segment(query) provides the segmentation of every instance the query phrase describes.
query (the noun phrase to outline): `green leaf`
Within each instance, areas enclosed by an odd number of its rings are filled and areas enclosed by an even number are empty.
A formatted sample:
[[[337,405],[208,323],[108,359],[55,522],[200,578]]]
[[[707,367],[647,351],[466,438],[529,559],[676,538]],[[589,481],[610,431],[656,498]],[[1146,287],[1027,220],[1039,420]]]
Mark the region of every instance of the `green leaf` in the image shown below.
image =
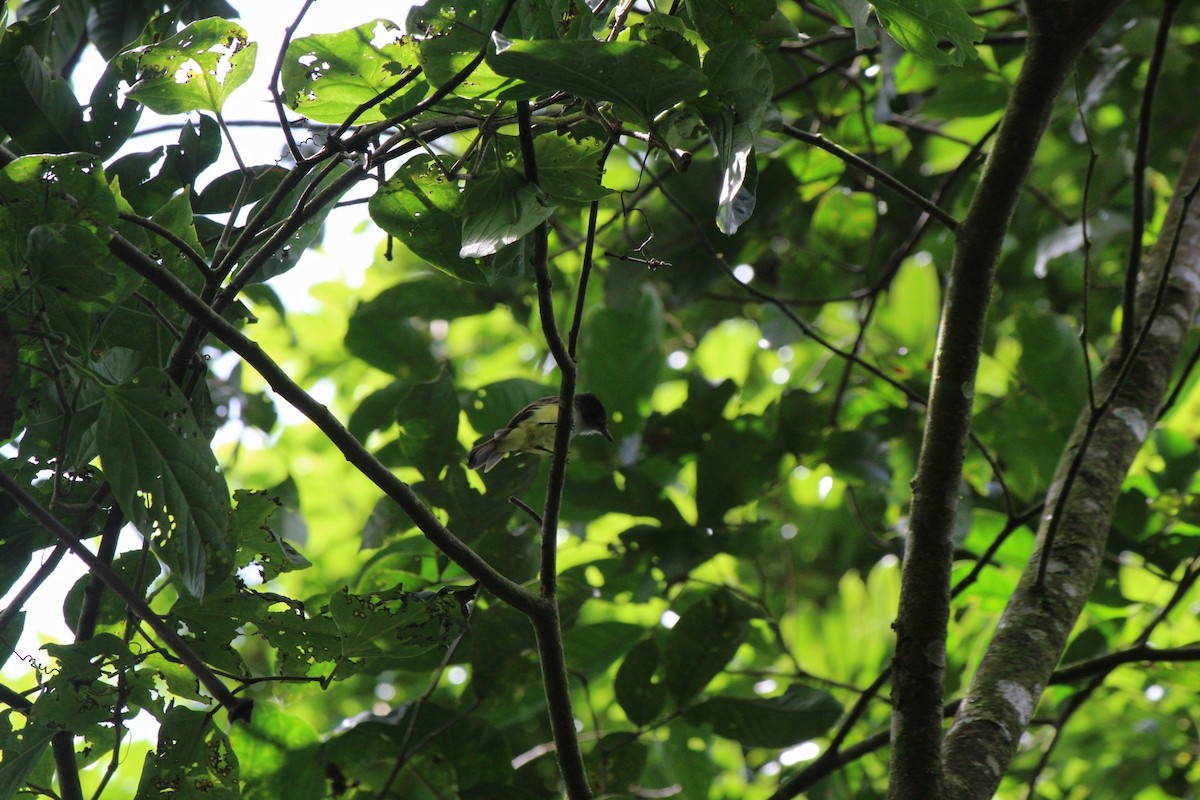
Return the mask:
[[[957,0],[873,0],[872,4],[883,28],[905,49],[935,64],[961,65],[967,57],[977,57],[973,43],[982,41],[983,32],[973,21]],[[954,46],[947,51],[939,45],[946,39]]]
[[[119,555],[113,562],[112,567],[115,574],[140,596],[144,597],[149,586],[158,576],[158,569],[151,559],[150,565],[146,565],[144,556],[139,550]],[[63,607],[63,617],[71,631],[76,633],[76,627],[83,604],[86,586],[93,579],[89,573],[77,580],[65,597]],[[107,589],[103,594],[97,619],[98,626],[106,626],[115,625],[123,621],[128,610],[124,602]]]
[[[639,643],[625,656],[615,678],[614,687],[616,699],[632,724],[641,726],[651,723],[662,710],[666,699],[666,688],[654,679],[662,656],[654,639],[648,639]]]
[[[937,270],[931,262],[908,259],[902,265],[877,305],[875,330],[890,336],[889,347],[903,347],[923,358],[931,358],[939,322],[941,305],[941,290]]]
[[[739,0],[733,3],[726,0],[687,0],[687,7],[697,29],[706,42],[711,46],[726,42],[734,41],[747,42],[759,25],[771,17],[776,9],[776,3],[771,0]]]
[[[148,367],[123,384],[106,387],[95,436],[104,472],[123,511],[144,536],[149,537],[183,589],[195,597],[202,597],[209,574],[224,576],[233,554],[225,525],[230,506],[228,489],[213,454],[199,430],[186,399],[164,372]]]
[[[495,34],[496,56],[489,56],[488,62],[498,73],[518,78],[548,91],[566,92],[591,101],[613,101],[633,112],[647,125],[661,112],[683,101],[697,97],[707,86],[704,74],[687,65],[663,48],[640,42],[563,41],[551,40],[507,40]]]
[[[700,524],[715,526],[722,523],[726,511],[754,500],[760,495],[763,486],[775,478],[779,468],[779,442],[753,426],[755,419],[748,417],[733,421],[721,420],[707,431],[709,435],[700,454],[696,482],[697,507]]]
[[[811,229],[827,246],[847,248],[861,244],[869,240],[875,233],[878,212],[876,198],[869,193],[845,190],[828,192],[820,199],[811,221]]]
[[[855,33],[855,43],[857,49],[864,49],[875,45],[877,40],[874,32],[869,25],[871,10],[871,4],[866,0],[835,0],[836,3],[850,19]]]
[[[400,395],[394,408],[396,420],[401,428],[399,444],[404,454],[428,479],[433,480],[448,465],[460,461],[461,446],[456,438],[460,411],[454,384],[447,371],[443,371],[436,380],[410,386]]]
[[[111,61],[93,89],[90,98],[87,124],[91,142],[88,148],[106,159],[114,155],[131,137],[141,117],[143,106],[127,98],[121,90],[121,83],[135,79],[132,73],[127,74],[116,61]]]
[[[21,236],[34,226],[50,223],[77,223],[98,234],[102,240],[107,241],[106,228],[117,223],[117,208],[115,199],[107,184],[98,158],[88,154],[76,153],[61,155],[42,155],[22,157],[6,166],[0,173],[0,213],[0,236]]]
[[[416,255],[438,269],[462,281],[483,284],[490,282],[478,259],[461,257],[462,197],[457,185],[450,182],[431,157],[421,155],[406,161],[373,195],[368,206],[371,217],[378,226],[397,239]]]
[[[607,668],[633,646],[645,633],[644,628],[639,625],[615,621],[605,621],[587,625],[580,625],[569,628],[563,634],[564,647],[570,663],[577,664],[584,675],[590,679],[602,674]]]
[[[234,492],[235,505],[229,521],[230,539],[237,543],[234,566],[240,570],[250,566],[257,570],[262,581],[271,581],[280,574],[310,567],[311,563],[277,532],[276,528],[283,530],[284,524],[279,520],[273,520],[276,514],[285,515],[281,498],[263,491],[249,491],[240,489]]]
[[[135,800],[150,800],[167,796],[181,800],[235,800],[241,796],[238,758],[227,736],[216,724],[213,715],[176,705],[168,711],[160,726],[156,750],[146,755]]]
[[[174,35],[155,43],[125,51],[118,58],[123,68],[136,63],[138,80],[126,94],[159,114],[174,114],[205,110],[219,114],[227,97],[252,76],[258,44],[250,41],[246,32],[240,25],[222,19],[212,18],[191,23]]]
[[[358,107],[376,98],[399,82],[417,66],[417,50],[409,37],[404,37],[396,24],[383,19],[377,19],[354,28],[336,33],[314,35],[293,40],[286,50],[281,74],[285,100],[292,109],[315,121],[339,124],[347,120]],[[418,79],[385,102],[372,107],[354,118],[357,124],[379,122],[418,103],[428,91],[429,84]]]
[[[359,307],[377,306],[396,317],[451,320],[486,313],[492,309],[501,296],[496,291],[481,287],[466,287],[442,274],[430,273],[389,287]]]
[[[603,143],[590,139],[582,142],[565,135],[545,135],[535,138],[535,153],[537,162],[539,186],[545,193],[553,198],[577,202],[589,202],[609,195],[613,191],[601,185],[602,170],[601,159],[605,151]]]
[[[0,769],[0,798],[14,798],[27,789],[26,780],[46,755],[51,741],[59,729],[46,725],[31,725],[23,722],[21,727],[14,730],[11,723],[16,711],[7,708],[0,716],[3,723],[0,727],[0,749],[4,754],[4,769]]]
[[[446,34],[425,39],[420,46],[420,62],[426,78],[432,85],[441,86],[448,84],[479,55],[488,41],[483,32],[459,25]],[[481,63],[464,79],[455,86],[452,93],[456,96],[474,100],[495,99],[503,92],[505,98],[520,99],[511,95],[527,95],[512,78],[499,74],[486,61]]]
[[[746,747],[785,748],[824,734],[838,719],[842,712],[841,705],[828,693],[805,686],[792,685],[781,696],[772,698],[751,698],[717,697],[688,708],[684,713],[684,718],[696,725],[707,724],[720,736],[733,740]]]
[[[714,47],[704,56],[703,71],[709,82],[708,96],[716,98],[733,110],[736,122],[750,124],[756,135],[763,117],[770,106],[774,90],[774,78],[770,63],[760,49],[745,41],[731,41]]]
[[[80,225],[67,223],[51,223],[34,227],[28,234],[26,258],[32,284],[44,290],[54,290],[70,296],[75,303],[88,310],[99,310],[108,306],[114,289],[118,285],[112,270],[111,257],[103,242],[92,232]]]
[[[502,167],[468,184],[462,199],[464,217],[459,257],[464,258],[479,258],[492,255],[502,248],[519,240],[551,216],[556,209],[539,189],[510,167]]]
[[[232,209],[245,181],[245,175],[239,170],[233,170],[210,181],[193,202],[193,212],[199,214],[228,214]],[[251,184],[243,200],[244,208],[248,208],[273,192],[290,171],[276,165],[262,165],[250,168],[252,175]]]
[[[0,126],[23,151],[59,153],[91,150],[92,146],[81,108],[68,82],[53,76],[32,47],[24,46],[8,59],[0,62],[0,95],[5,99],[0,105]]]
[[[722,671],[744,640],[749,629],[748,620],[758,615],[726,590],[720,590],[695,603],[683,612],[668,636],[664,656],[664,684],[673,697],[681,703],[698,693],[718,674]]]
[[[466,603],[474,597],[474,590],[448,587],[436,592],[405,592],[397,589],[368,595],[352,594],[345,589],[330,596],[329,612],[340,634],[342,653],[345,658],[359,658],[384,656],[405,658],[419,655],[432,648],[447,645],[463,633],[467,625]]]
[[[755,208],[758,171],[754,150],[755,130],[747,123],[730,124],[731,120],[718,116],[710,121],[709,127],[716,145],[721,177],[716,223],[720,231],[728,236],[734,235],[743,223],[749,219]]]
[[[350,352],[372,365],[398,378],[413,382],[431,380],[437,377],[440,367],[433,354],[427,332],[418,330],[408,318],[399,318],[391,315],[386,305],[366,303],[358,307],[351,316],[344,342]]]
[[[586,388],[598,394],[612,416],[619,412],[627,420],[638,420],[638,402],[650,395],[657,383],[663,367],[663,311],[661,299],[651,286],[639,284],[631,288],[632,295],[619,302],[609,301],[612,306],[594,310],[586,319],[581,335],[579,363]]]
[[[1084,354],[1080,346],[1077,331],[1058,315],[1024,309],[1017,317],[1017,327],[1023,347],[1018,365],[1019,375],[1032,393],[1044,403],[1058,424],[1064,427],[1072,423],[1087,400],[1087,376],[1083,361]]]

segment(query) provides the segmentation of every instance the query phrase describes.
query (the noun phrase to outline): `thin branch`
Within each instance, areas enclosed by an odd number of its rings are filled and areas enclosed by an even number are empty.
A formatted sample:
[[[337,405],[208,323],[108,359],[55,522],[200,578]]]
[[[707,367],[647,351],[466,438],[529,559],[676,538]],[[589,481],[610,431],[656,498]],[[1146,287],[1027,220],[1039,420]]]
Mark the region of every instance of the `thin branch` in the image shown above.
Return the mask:
[[[178,249],[183,256],[194,265],[207,281],[211,274],[211,269],[204,257],[192,248],[190,244],[185,241],[172,231],[150,219],[124,211],[118,211],[119,219],[141,227],[160,237]]]
[[[293,135],[284,110],[281,73],[286,53],[300,24],[315,0],[304,0],[302,6],[291,24],[285,28],[278,55],[271,76],[269,88],[277,114],[279,122],[279,126],[285,137],[289,152],[297,164],[302,161],[304,157],[297,144]]]
[[[557,599],[557,530],[566,475],[566,464],[573,423],[576,367],[558,331],[554,316],[553,289],[548,266],[548,226],[543,221],[532,234],[533,260],[542,330],[550,350],[560,370],[560,387],[557,425],[542,519],[540,580],[541,602],[531,618],[535,631],[540,664],[558,764],[569,800],[589,800],[592,796],[575,726]],[[538,185],[538,173],[531,126],[529,102],[518,101],[519,138],[526,178],[531,184]]]
[[[931,200],[905,184],[886,171],[830,141],[820,134],[813,134],[786,123],[782,128],[789,136],[822,149],[862,172],[869,175],[890,188],[914,205],[922,209],[941,222],[949,230],[956,230],[959,224],[955,218]]]
[[[1168,43],[1172,20],[1181,0],[1165,0],[1147,70],[1146,84],[1142,92],[1132,177],[1131,229],[1122,307],[1123,313],[1120,343],[1123,352],[1128,354],[1133,344],[1135,327],[1135,307],[1138,277],[1141,267],[1145,229],[1145,186],[1153,108],[1159,78]]]
[[[501,574],[447,529],[421,501],[407,484],[400,480],[340,423],[326,407],[306,392],[253,341],[245,336],[204,302],[176,277],[167,271],[115,232],[109,243],[110,251],[162,291],[211,334],[235,352],[264,378],[273,391],[312,421],[358,470],[397,503],[431,541],[488,590],[523,613],[530,614],[537,606],[536,597]]]
[[[144,599],[115,574],[110,566],[95,555],[69,530],[56,518],[47,511],[22,487],[6,474],[0,471],[0,488],[43,527],[52,533],[86,564],[93,575],[97,577],[140,619],[145,622],[190,671],[215,700],[225,707],[231,721],[248,721],[253,701],[235,697],[166,621],[149,608]]]

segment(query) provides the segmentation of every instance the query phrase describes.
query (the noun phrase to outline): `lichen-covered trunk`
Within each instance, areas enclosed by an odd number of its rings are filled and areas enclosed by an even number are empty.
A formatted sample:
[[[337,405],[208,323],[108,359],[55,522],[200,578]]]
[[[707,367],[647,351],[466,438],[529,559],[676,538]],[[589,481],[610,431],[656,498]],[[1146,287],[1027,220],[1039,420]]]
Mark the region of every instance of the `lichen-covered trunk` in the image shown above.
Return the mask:
[[[1113,350],[1097,379],[1097,398],[1112,397],[1095,412],[1088,407],[1080,415],[1049,490],[1035,552],[1004,612],[995,634],[943,745],[945,792],[949,800],[984,800],[994,794],[1096,580],[1114,510],[1125,476],[1156,418],[1179,362],[1200,300],[1200,199],[1196,199],[1200,178],[1200,134],[1188,152],[1160,238],[1144,263],[1140,278],[1134,330],[1141,343],[1129,354]]]

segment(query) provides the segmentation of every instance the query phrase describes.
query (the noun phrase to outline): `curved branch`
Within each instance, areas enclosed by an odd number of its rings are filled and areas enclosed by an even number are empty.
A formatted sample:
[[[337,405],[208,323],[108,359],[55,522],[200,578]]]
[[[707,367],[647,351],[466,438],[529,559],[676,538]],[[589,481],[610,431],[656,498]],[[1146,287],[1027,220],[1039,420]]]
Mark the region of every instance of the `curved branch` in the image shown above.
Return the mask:
[[[236,353],[262,376],[274,391],[312,421],[358,470],[398,504],[428,539],[492,593],[526,615],[535,613],[539,603],[534,595],[500,573],[445,527],[407,484],[400,480],[340,423],[328,409],[302,389],[260,347],[218,314],[178,279],[115,232],[109,243],[110,250],[125,263],[161,290],[210,333]]]
[[[785,124],[782,129],[791,137],[817,147],[835,156],[856,169],[869,175],[888,187],[916,206],[922,209],[941,222],[948,230],[955,230],[960,224],[954,217],[931,200],[880,168],[829,140],[822,135],[810,133],[797,128],[789,124]]]

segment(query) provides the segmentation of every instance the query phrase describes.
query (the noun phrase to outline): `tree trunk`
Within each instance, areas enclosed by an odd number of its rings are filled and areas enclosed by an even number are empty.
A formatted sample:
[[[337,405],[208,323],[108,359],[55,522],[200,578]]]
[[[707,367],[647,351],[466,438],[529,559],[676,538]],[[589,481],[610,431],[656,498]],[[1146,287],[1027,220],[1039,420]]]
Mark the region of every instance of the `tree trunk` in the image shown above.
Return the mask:
[[[996,632],[944,743],[945,795],[953,800],[982,800],[993,796],[1096,580],[1114,510],[1126,474],[1154,423],[1182,354],[1200,299],[1200,203],[1193,201],[1200,183],[1200,134],[1188,152],[1162,232],[1142,270],[1138,291],[1135,331],[1141,340],[1128,359],[1117,348],[1109,355],[1097,380],[1097,398],[1112,392],[1112,401],[1081,413],[1048,492],[1037,547],[999,623]]]

